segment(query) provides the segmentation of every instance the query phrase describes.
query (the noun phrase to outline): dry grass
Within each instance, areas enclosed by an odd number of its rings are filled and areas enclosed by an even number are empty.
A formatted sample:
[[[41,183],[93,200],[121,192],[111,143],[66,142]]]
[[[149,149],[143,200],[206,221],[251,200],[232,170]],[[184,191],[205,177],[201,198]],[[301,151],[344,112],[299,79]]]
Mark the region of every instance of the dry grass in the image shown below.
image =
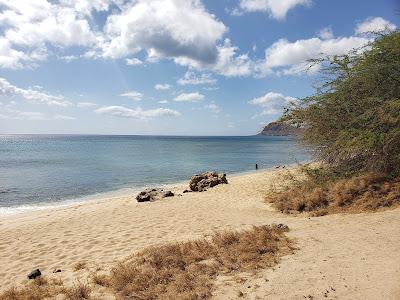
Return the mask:
[[[219,274],[236,274],[240,272],[257,272],[258,270],[274,266],[279,262],[280,257],[294,251],[293,242],[287,238],[285,234],[288,230],[287,225],[278,225],[254,227],[250,230],[239,232],[228,232],[216,233],[211,238],[181,243],[174,243],[147,248],[115,266],[109,275],[90,274],[90,279],[93,284],[102,286],[107,288],[107,293],[119,299],[205,299],[211,298],[215,280]],[[90,299],[92,290],[88,283],[77,282],[71,287],[65,287],[60,280],[46,280],[43,276],[20,288],[12,288],[0,294],[0,300],[35,300],[58,297],[63,295],[66,299],[74,300],[81,299]]]
[[[101,286],[107,286],[108,280],[108,276],[106,274],[92,273],[90,276],[91,281],[95,284]]]
[[[79,281],[75,282],[72,287],[66,288],[61,289],[61,293],[65,295],[67,299],[72,300],[91,299],[90,296],[92,290],[88,284],[83,283]]]
[[[51,285],[45,277],[39,277],[29,282],[25,287],[21,288],[17,288],[13,287],[0,294],[0,300],[39,300],[47,298],[52,296],[56,292],[55,288]]]
[[[400,205],[400,178],[390,179],[382,175],[376,174],[365,174],[347,179],[343,179],[322,183],[307,179],[296,181],[282,190],[273,192],[266,196],[266,200],[271,203],[280,211],[286,213],[297,213],[308,212],[314,216],[319,216],[331,213],[348,212],[357,213],[362,212],[375,211],[380,209]]]
[[[87,263],[85,262],[80,262],[76,263],[73,267],[73,270],[76,271],[78,271],[86,268],[87,267]]]
[[[107,285],[122,299],[128,298],[133,299],[207,299],[211,297],[215,279],[219,274],[243,271],[254,271],[276,265],[282,255],[293,252],[292,242],[283,234],[288,230],[286,226],[257,226],[251,230],[240,232],[228,232],[218,233],[208,240],[204,239],[190,242],[169,244],[167,245],[149,248],[133,256],[126,261],[113,268]]]
[[[43,277],[39,277],[34,280],[29,282],[26,286],[19,288],[13,287],[0,294],[0,300],[36,300],[51,299],[59,295],[64,295],[64,299],[75,300],[90,299],[91,289],[88,284],[84,284],[78,281],[74,283],[72,287],[65,287],[60,280],[51,280],[49,281]]]

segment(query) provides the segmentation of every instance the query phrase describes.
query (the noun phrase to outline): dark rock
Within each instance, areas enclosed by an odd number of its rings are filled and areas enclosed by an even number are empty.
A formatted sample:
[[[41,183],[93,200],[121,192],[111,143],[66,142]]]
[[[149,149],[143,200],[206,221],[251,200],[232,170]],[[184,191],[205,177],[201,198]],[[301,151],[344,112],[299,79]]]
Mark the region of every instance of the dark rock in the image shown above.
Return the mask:
[[[175,194],[171,191],[167,191],[163,192],[162,196],[165,197],[173,197],[174,195]]]
[[[138,194],[135,199],[139,202],[155,201],[156,200],[167,197],[171,197],[175,195],[174,194],[172,191],[164,191],[163,189],[155,188],[148,188],[150,189],[146,189]]]
[[[277,225],[278,228],[283,230],[284,231],[289,231],[289,227],[286,225],[281,223]]]
[[[222,174],[218,174],[215,172],[204,172],[206,173],[199,174],[192,176],[189,185],[191,191],[196,191],[201,192],[206,190],[219,184],[227,184],[228,182],[226,178],[226,174],[220,173]]]
[[[39,269],[37,269],[33,270],[30,274],[29,272],[28,279],[35,279],[37,277],[41,276],[41,273]]]
[[[61,269],[55,269],[54,268],[53,273],[57,273],[61,272]]]
[[[187,190],[187,189],[183,191],[183,193],[187,193],[192,192],[191,190]]]

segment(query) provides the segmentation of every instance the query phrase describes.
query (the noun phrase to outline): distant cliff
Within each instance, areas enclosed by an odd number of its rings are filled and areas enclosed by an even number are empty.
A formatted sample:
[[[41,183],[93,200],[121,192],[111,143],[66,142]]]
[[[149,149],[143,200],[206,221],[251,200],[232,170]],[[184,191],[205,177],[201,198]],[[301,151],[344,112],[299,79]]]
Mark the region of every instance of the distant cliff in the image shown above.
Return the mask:
[[[257,135],[270,136],[296,136],[301,134],[302,133],[302,129],[282,122],[271,122],[263,128],[263,130]]]

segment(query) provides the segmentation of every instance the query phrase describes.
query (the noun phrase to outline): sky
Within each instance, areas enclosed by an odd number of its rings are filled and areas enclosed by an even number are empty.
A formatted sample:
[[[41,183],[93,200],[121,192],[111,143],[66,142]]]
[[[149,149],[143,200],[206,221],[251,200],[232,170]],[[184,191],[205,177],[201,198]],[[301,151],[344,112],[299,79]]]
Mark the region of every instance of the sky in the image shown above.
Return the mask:
[[[288,102],[313,94],[318,77],[319,65],[309,68],[308,59],[330,55],[339,55],[367,44],[372,38],[371,32],[393,30],[400,26],[400,2],[395,0],[111,0],[0,0],[0,134],[17,133],[50,134],[139,134],[164,135],[254,135],[266,124],[279,118]]]

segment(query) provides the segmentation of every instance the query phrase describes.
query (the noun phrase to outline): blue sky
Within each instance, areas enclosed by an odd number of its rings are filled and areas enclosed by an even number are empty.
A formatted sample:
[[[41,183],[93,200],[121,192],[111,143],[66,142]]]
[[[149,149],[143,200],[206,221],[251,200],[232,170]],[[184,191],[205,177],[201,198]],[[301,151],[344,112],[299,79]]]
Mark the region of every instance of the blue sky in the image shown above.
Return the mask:
[[[214,135],[254,135],[264,124],[279,118],[284,106],[291,101],[311,94],[318,74],[318,66],[308,70],[306,60],[323,55],[343,54],[351,49],[360,47],[371,40],[370,31],[393,30],[399,26],[400,6],[396,0],[335,0],[96,0],[61,0],[57,1],[35,0],[0,0],[0,133],[125,134]]]

